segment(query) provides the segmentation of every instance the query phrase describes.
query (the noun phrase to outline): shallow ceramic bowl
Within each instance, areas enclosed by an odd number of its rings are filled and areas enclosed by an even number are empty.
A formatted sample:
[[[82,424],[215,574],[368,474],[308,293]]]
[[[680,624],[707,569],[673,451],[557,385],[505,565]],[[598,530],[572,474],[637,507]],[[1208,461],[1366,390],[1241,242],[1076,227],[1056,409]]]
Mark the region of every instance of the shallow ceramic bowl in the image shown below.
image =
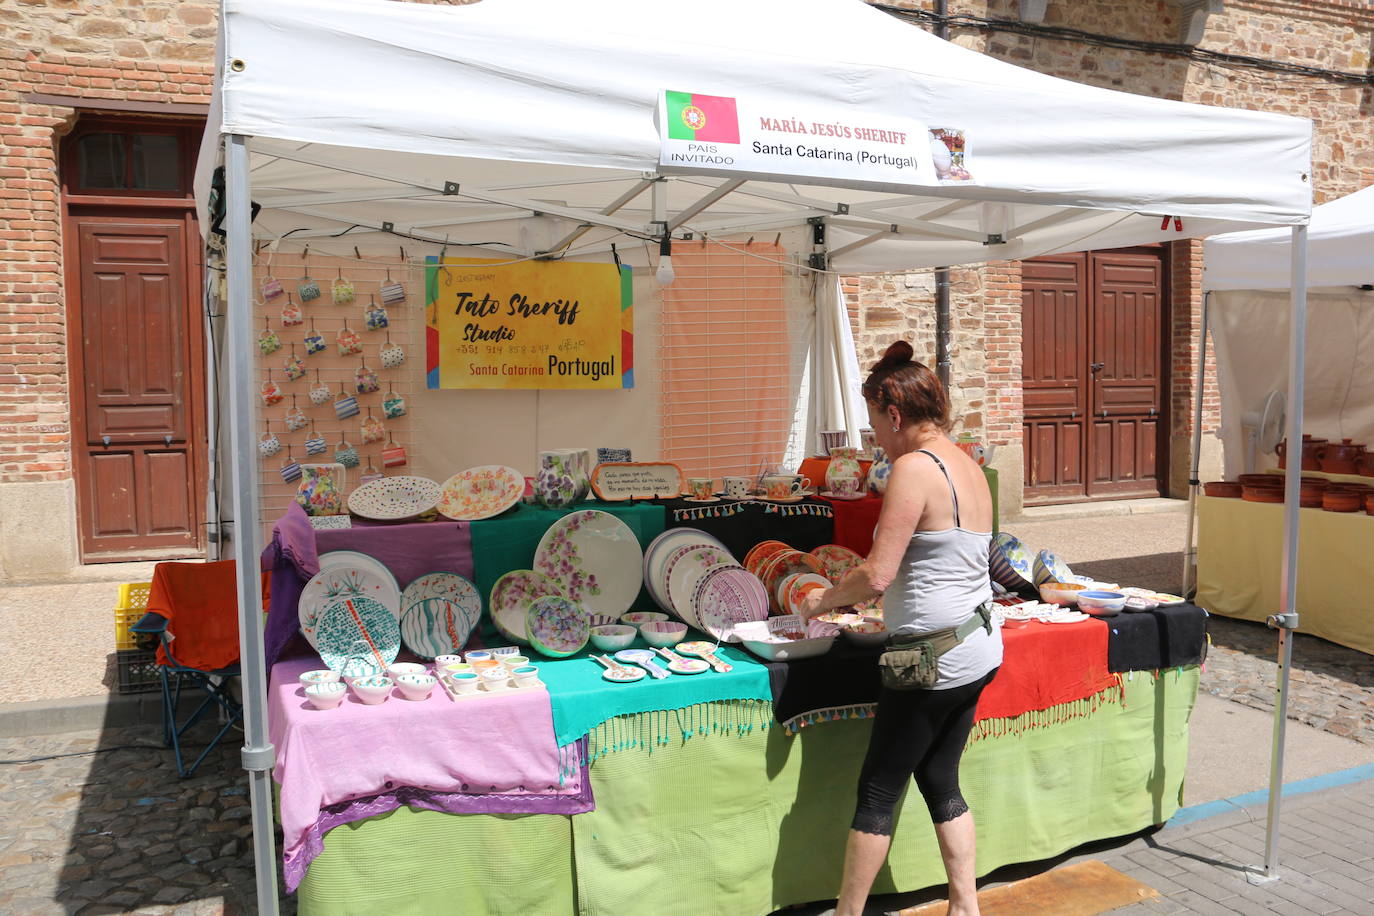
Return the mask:
[[[604,652],[612,652],[629,647],[634,640],[637,630],[634,626],[615,624],[593,626],[589,635],[593,646]]]
[[[455,664],[463,664],[464,660],[462,656],[458,654],[444,655],[436,656],[434,660],[434,667],[436,672],[444,670],[447,666]]]
[[[389,677],[377,676],[371,676],[354,679],[351,686],[361,702],[368,705],[376,705],[382,703],[390,696],[394,683]]]
[[[1086,590],[1086,586],[1075,583],[1067,583],[1050,581],[1043,584],[1039,589],[1040,598],[1043,602],[1064,605],[1072,605],[1076,603],[1079,595]]]
[[[306,671],[300,675],[298,679],[301,684],[307,688],[312,684],[335,683],[340,682],[340,676],[338,672],[326,669]]]
[[[871,648],[883,645],[889,634],[882,620],[866,617],[860,621],[845,627],[842,631],[844,637],[852,643],[859,646]]]
[[[337,681],[323,681],[306,685],[305,690],[308,702],[317,709],[329,709],[337,707],[341,702],[347,691],[346,685]]]
[[[1078,593],[1077,603],[1080,610],[1090,614],[1099,615],[1120,612],[1124,607],[1127,599],[1126,595],[1119,592],[1086,590]]]
[[[426,666],[417,663],[407,662],[398,662],[391,665],[387,668],[387,676],[399,683],[399,677],[406,675],[417,675],[428,674]]]
[[[593,628],[603,626],[615,625],[620,623],[620,619],[614,616],[605,614],[594,614],[589,616],[589,626]]]
[[[1003,629],[1019,629],[1027,627],[1030,622],[1030,618],[1024,617],[1003,617],[1002,624]]]
[[[638,627],[646,623],[668,621],[669,617],[667,614],[659,612],[630,612],[623,615],[619,618],[619,622],[625,624]]]
[[[745,648],[760,658],[769,661],[790,661],[826,654],[834,644],[836,636],[830,635],[792,640],[779,639],[771,635],[768,621],[750,621],[735,625],[735,635],[739,636]]]
[[[686,634],[688,628],[685,624],[669,621],[656,621],[643,624],[640,628],[641,635],[648,644],[655,647],[664,648],[670,647],[682,641]]]
[[[437,682],[434,676],[426,674],[403,674],[396,678],[396,682],[400,689],[405,699],[415,701],[427,699]]]

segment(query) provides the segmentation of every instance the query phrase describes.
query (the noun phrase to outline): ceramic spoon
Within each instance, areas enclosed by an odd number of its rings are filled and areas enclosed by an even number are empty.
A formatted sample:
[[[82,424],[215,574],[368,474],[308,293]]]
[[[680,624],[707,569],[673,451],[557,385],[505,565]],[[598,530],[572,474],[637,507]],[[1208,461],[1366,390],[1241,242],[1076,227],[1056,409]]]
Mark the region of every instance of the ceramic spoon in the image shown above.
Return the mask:
[[[654,653],[646,649],[622,649],[615,653],[614,658],[619,661],[640,666],[646,670],[652,676],[657,679],[667,678],[669,673],[656,663]]]
[[[646,675],[642,669],[623,666],[605,656],[594,656],[590,656],[606,668],[605,678],[618,682],[630,682],[642,679]]]
[[[714,670],[720,673],[727,673],[733,670],[733,666],[716,655],[712,644],[704,641],[693,641],[679,644],[676,648],[678,652],[686,655],[693,656],[706,660]]]
[[[677,674],[694,674],[703,672],[708,669],[707,663],[698,659],[686,659],[667,648],[659,647],[656,651],[664,658],[668,660],[668,671]]]

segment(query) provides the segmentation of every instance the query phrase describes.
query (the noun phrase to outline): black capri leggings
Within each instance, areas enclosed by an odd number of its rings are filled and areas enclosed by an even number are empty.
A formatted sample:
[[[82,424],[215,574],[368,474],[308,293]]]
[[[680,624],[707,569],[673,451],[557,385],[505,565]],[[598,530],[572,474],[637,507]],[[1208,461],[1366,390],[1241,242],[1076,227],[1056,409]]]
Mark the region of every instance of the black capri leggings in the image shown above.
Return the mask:
[[[894,812],[908,781],[913,775],[934,823],[948,822],[969,810],[959,788],[958,765],[974,720],[976,706],[982,690],[996,676],[997,668],[979,680],[962,686],[941,690],[881,691],[870,742],[860,776],[857,807],[851,828],[868,834],[892,835]]]

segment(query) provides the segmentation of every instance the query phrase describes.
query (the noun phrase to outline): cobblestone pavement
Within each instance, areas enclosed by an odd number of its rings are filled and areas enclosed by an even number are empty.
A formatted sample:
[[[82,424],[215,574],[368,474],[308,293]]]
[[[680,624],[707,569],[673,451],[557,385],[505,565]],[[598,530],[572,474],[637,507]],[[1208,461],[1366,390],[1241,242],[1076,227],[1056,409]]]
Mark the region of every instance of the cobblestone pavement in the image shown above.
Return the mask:
[[[1297,634],[1293,646],[1288,711],[1289,718],[1339,736],[1374,745],[1374,657],[1318,638]],[[1209,622],[1212,647],[1199,688],[1241,704],[1272,713],[1277,672],[1277,633],[1262,624],[1214,616]]]
[[[127,728],[0,741],[0,805],[6,813],[0,824],[0,914],[64,914],[230,914],[255,912],[250,810],[238,757],[241,738],[232,733],[189,780],[178,779],[169,751],[162,747],[158,728]],[[68,754],[16,765],[9,761]],[[295,913],[294,900],[287,898],[282,912]]]

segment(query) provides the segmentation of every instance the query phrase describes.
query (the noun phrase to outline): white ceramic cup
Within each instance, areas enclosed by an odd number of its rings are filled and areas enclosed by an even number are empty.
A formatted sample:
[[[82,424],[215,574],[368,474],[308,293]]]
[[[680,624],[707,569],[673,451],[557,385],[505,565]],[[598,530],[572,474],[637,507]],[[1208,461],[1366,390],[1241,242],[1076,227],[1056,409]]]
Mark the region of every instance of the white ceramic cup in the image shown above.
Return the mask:
[[[481,675],[482,682],[485,689],[490,692],[494,692],[506,689],[510,676],[509,671],[502,666],[497,666],[484,671]]]
[[[530,665],[524,665],[512,669],[511,673],[515,686],[520,688],[532,686],[538,681],[538,669]]]
[[[461,695],[468,695],[475,694],[479,688],[479,676],[469,670],[464,672],[457,672],[450,675],[450,679],[457,693]]]
[[[528,657],[521,655],[509,655],[501,658],[501,663],[508,672],[523,666],[527,666],[531,663]]]
[[[800,495],[802,491],[811,486],[811,479],[798,475],[771,475],[764,478],[764,486],[767,499],[789,499]]]
[[[746,477],[732,476],[723,478],[723,483],[725,496],[730,499],[743,499],[747,498],[751,478]]]

